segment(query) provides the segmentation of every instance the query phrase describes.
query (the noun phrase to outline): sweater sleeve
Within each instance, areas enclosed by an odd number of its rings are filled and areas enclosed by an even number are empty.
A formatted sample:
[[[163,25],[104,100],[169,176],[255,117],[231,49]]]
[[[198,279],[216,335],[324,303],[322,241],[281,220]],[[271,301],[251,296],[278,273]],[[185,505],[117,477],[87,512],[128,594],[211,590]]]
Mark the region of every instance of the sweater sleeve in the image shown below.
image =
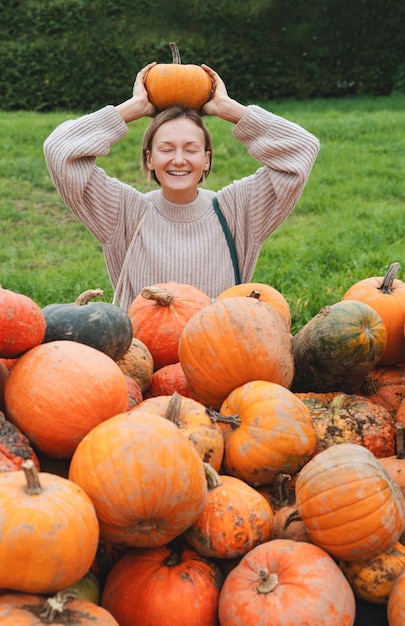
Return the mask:
[[[52,179],[62,199],[83,224],[93,233],[102,244],[108,243],[112,236],[118,220],[123,218],[120,213],[125,203],[126,196],[137,194],[135,190],[114,178],[107,176],[103,169],[96,165],[96,159],[109,153],[113,144],[117,142],[127,134],[128,128],[113,106],[110,105],[91,114],[85,115],[75,120],[69,120],[59,125],[44,142],[45,159]],[[140,203],[142,195],[138,193]]]
[[[233,130],[234,136],[247,147],[250,153],[262,166],[253,174],[233,183],[218,193],[221,205],[234,226],[235,232],[238,240],[238,229],[248,229],[250,236],[256,245],[261,245],[270,234],[287,218],[300,198],[318,153],[320,146],[318,139],[300,126],[255,105],[250,105],[245,115],[235,126]]]

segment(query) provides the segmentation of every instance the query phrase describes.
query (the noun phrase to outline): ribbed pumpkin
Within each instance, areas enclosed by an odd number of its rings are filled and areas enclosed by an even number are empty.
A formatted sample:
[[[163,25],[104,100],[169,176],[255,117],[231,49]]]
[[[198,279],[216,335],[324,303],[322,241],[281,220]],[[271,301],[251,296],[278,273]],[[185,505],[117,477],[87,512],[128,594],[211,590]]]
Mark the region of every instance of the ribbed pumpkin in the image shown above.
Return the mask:
[[[296,482],[296,501],[298,513],[306,526],[311,540],[335,558],[346,561],[362,560],[370,559],[390,549],[399,539],[405,527],[405,500],[398,486],[385,470],[373,454],[366,448],[357,444],[343,443],[326,449],[314,457],[301,469]]]
[[[107,610],[90,601],[77,598],[74,591],[68,589],[60,591],[50,598],[40,595],[17,593],[6,593],[0,596],[0,621],[3,626],[39,626],[45,624],[49,626],[59,626],[63,624],[71,624],[75,626],[119,626],[119,624]]]
[[[394,581],[393,587],[389,596],[387,606],[387,614],[389,626],[403,626],[405,619],[405,570],[404,568]]]
[[[113,304],[106,302],[93,302],[93,298],[103,296],[103,291],[99,289],[89,289],[79,295],[74,303],[55,303],[47,305],[42,309],[46,320],[46,330],[43,342],[62,340],[76,341],[93,347],[109,355],[112,359],[117,360],[125,354],[131,345],[132,337],[132,326],[128,314],[124,310]]]
[[[138,415],[145,411],[168,419],[184,432],[196,449],[200,457],[205,463],[209,463],[215,470],[219,470],[222,464],[224,451],[224,440],[222,431],[218,423],[213,421],[202,404],[191,398],[184,397],[176,392],[171,395],[159,396],[148,398],[135,407]]]
[[[405,567],[405,546],[398,540],[391,549],[378,555],[372,559],[347,562],[341,560],[339,565],[350,584],[356,596],[368,602],[378,604],[386,604],[396,578]]]
[[[238,387],[231,392],[222,405],[219,413],[223,416],[239,416],[241,425],[232,427],[228,426],[224,429],[225,446],[223,466],[225,472],[241,479],[253,486],[272,484],[279,472],[295,474],[312,455],[315,447],[315,432],[309,410],[291,391],[280,385],[271,382],[258,380],[247,383]]]
[[[128,389],[125,376],[115,361],[102,352],[84,344],[70,341],[60,340],[39,345],[33,348],[18,359],[7,380],[5,390],[5,400],[8,418],[20,428],[38,450],[50,456],[59,457],[67,457],[71,456],[80,440],[97,424],[125,410],[128,404]]]
[[[216,301],[195,314],[189,321],[182,332],[179,343],[179,360],[192,390],[204,405],[218,410],[231,391],[247,382],[257,380],[271,381],[288,388],[293,380],[294,367],[290,333],[281,317],[272,307],[254,298],[234,297]]]
[[[286,299],[282,293],[270,285],[264,283],[254,282],[249,282],[232,286],[220,293],[216,298],[220,300],[230,297],[254,297],[271,306],[278,311],[289,329],[291,328],[291,313],[289,305]]]
[[[40,307],[29,297],[11,290],[5,289],[0,286],[0,357],[5,358],[16,358],[35,346],[41,344],[45,334],[46,327],[46,323],[44,315]]]
[[[179,362],[178,343],[182,330],[192,316],[201,309],[210,304],[211,300],[205,293],[195,286],[172,282],[166,282],[143,288],[130,305],[128,312],[133,328],[133,335],[147,346],[152,355],[155,369],[160,368],[171,363]]]
[[[352,285],[344,295],[342,300],[357,300],[365,303],[372,307],[380,316],[386,328],[387,334],[387,340],[386,347],[379,361],[379,365],[394,365],[404,360],[405,348],[404,326],[405,322],[405,282],[395,278],[400,268],[400,263],[392,263],[384,276],[375,276],[366,278]]]
[[[183,533],[197,518],[204,505],[207,489],[203,462],[194,446],[180,429],[167,419],[145,411],[139,411],[136,406],[132,411],[114,416],[92,429],[82,440],[75,451],[69,469],[69,479],[81,486],[93,502],[100,524],[100,537],[104,542],[134,547],[152,547],[161,546]]]
[[[29,460],[23,464],[23,471],[6,472],[0,473],[0,588],[9,589],[30,593],[53,593],[77,582],[89,569],[96,553],[99,536],[99,526],[94,508],[90,500],[81,488],[64,478],[51,474],[36,471],[33,461]]]
[[[394,454],[395,446],[395,421],[393,416],[384,406],[376,404],[362,395],[329,392],[331,393],[296,393],[297,397],[306,405],[310,412],[316,435],[316,441],[315,454],[333,445],[344,443],[352,443],[362,445],[369,449],[378,458]]]
[[[133,626],[137,624],[144,626],[216,626],[219,594],[222,583],[222,576],[218,567],[191,548],[176,542],[157,548],[133,550],[123,557],[113,568],[108,577],[103,591],[101,605],[113,614],[121,626]]]
[[[150,102],[155,106],[158,111],[175,105],[186,106],[198,110],[210,99],[212,92],[212,83],[210,78],[206,72],[198,65],[190,64],[182,64],[177,44],[174,41],[169,43],[172,54],[172,63],[168,64],[158,64],[151,68],[146,76],[145,85]]]
[[[309,543],[289,540],[273,540],[256,547],[247,553],[226,578],[220,593],[219,604],[219,620],[221,626],[264,626],[268,624],[272,626],[306,626],[315,624],[319,626],[353,626],[355,617],[355,599],[349,584],[339,567],[329,555],[318,547]]]
[[[326,392],[341,391],[354,394],[361,386],[366,376],[381,358],[386,346],[386,329],[379,315],[368,304],[351,300],[347,300],[325,307],[293,336],[292,343],[295,371],[291,389],[296,392]]]
[[[273,529],[273,512],[269,503],[260,493],[238,478],[225,475],[219,475],[209,464],[205,464],[208,487],[208,495],[204,507],[197,520],[184,533],[185,540],[200,553],[208,557],[223,558],[234,558],[243,555],[256,546],[269,540]]]

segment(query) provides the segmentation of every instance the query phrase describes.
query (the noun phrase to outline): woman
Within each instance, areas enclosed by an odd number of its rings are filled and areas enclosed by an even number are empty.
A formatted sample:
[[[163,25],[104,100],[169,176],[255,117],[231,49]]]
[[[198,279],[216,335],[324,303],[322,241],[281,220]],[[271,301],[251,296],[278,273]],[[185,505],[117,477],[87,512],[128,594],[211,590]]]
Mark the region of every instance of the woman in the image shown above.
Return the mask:
[[[122,307],[126,310],[143,287],[170,281],[195,285],[213,298],[237,281],[235,267],[222,226],[212,204],[215,194],[235,243],[241,282],[250,282],[261,247],[270,234],[287,218],[300,197],[319,150],[319,140],[299,126],[254,105],[246,106],[229,97],[224,82],[212,68],[202,65],[213,83],[212,97],[201,109],[201,115],[217,116],[234,124],[233,134],[262,165],[255,173],[232,183],[215,193],[200,185],[208,176],[212,160],[212,147],[209,133],[197,112],[176,108],[157,113],[148,98],[144,83],[148,72],[156,63],[150,63],[138,73],[134,84],[132,97],[116,106],[109,105],[91,114],[65,122],[55,129],[44,143],[45,158],[55,185],[65,203],[102,245],[111,282]],[[154,118],[145,133],[142,156],[144,168],[160,187],[145,194],[109,176],[95,164],[97,157],[108,154],[112,145],[127,135],[128,124],[145,116]]]

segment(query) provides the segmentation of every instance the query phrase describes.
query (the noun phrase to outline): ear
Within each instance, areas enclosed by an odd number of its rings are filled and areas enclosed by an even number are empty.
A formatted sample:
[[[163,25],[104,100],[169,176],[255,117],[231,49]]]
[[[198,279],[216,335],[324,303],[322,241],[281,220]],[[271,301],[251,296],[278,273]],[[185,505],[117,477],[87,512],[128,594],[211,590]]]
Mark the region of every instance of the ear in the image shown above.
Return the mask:
[[[151,152],[152,151],[148,150],[146,152],[146,164],[148,169],[152,171],[155,169],[153,163],[152,159]]]
[[[205,154],[205,161],[203,169],[204,171],[208,171],[210,168],[211,155],[210,151],[206,151]]]

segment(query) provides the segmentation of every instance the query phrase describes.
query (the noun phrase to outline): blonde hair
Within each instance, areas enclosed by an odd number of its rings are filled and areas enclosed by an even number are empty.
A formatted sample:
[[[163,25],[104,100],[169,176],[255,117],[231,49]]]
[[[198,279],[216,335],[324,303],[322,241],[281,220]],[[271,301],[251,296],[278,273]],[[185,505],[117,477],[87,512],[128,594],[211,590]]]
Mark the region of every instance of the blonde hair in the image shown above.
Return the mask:
[[[158,129],[165,123],[172,120],[184,117],[191,120],[203,131],[205,139],[205,151],[209,151],[209,166],[207,170],[203,172],[200,182],[204,181],[210,172],[212,161],[212,142],[210,133],[199,114],[196,110],[186,107],[178,106],[174,106],[159,112],[147,128],[143,136],[142,153],[142,171],[146,173],[149,180],[153,180],[159,184],[154,171],[149,170],[147,166],[147,154],[151,152],[153,139]]]

